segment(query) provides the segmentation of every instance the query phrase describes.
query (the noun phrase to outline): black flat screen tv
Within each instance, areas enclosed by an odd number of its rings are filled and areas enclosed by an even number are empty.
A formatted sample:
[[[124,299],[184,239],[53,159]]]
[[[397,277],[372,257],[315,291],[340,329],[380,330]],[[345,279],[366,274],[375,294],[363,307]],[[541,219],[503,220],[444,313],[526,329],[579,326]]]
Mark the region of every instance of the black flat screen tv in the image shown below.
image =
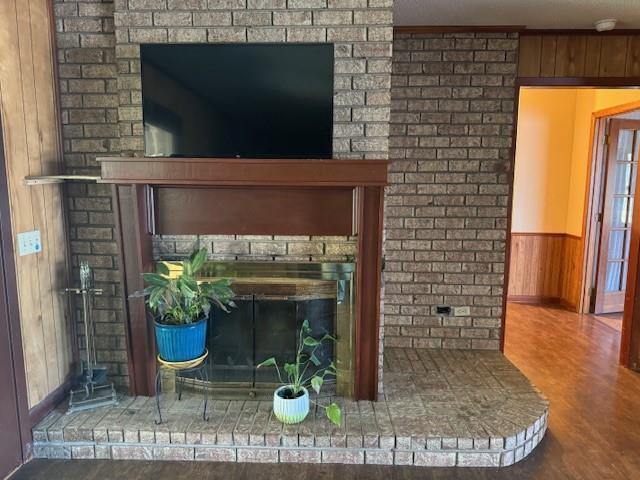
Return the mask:
[[[141,65],[145,155],[169,157],[273,158],[332,158],[334,56],[332,44],[141,44]]]

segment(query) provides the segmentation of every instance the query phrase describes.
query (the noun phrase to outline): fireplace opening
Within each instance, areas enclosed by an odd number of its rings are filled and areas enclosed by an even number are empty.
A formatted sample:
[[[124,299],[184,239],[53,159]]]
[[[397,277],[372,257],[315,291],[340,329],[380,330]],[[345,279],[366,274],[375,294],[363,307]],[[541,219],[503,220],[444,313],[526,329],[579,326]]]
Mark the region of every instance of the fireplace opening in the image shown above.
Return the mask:
[[[301,285],[299,279],[282,278],[256,285],[254,278],[246,282],[238,278],[234,284],[237,307],[226,314],[215,310],[210,318],[208,345],[211,357],[209,378],[213,382],[242,383],[251,386],[262,383],[278,383],[277,373],[274,367],[256,369],[255,365],[268,358],[275,357],[280,365],[293,362],[299,345],[303,320],[308,321],[315,338],[328,334],[335,336],[336,308],[335,282],[320,280],[307,280]],[[326,342],[315,352],[321,363],[320,368],[326,367],[334,358],[334,345]],[[298,289],[299,285],[307,288]]]
[[[353,263],[289,263],[259,262],[208,262],[202,270],[200,281],[226,277],[231,278],[237,306],[228,313],[213,311],[209,318],[207,346],[209,353],[208,369],[209,387],[220,394],[239,395],[269,395],[278,383],[276,367],[255,368],[259,363],[270,357],[275,357],[279,364],[293,362],[301,339],[300,334],[303,321],[308,321],[315,339],[328,333],[337,338],[336,342],[326,342],[314,352],[320,361],[320,366],[310,365],[307,376],[333,362],[338,370],[335,378],[325,377],[325,391],[349,397],[353,396],[353,325],[355,302],[354,293],[355,267]],[[172,270],[179,270],[179,264],[168,264]],[[188,382],[197,387],[197,380],[189,377]]]

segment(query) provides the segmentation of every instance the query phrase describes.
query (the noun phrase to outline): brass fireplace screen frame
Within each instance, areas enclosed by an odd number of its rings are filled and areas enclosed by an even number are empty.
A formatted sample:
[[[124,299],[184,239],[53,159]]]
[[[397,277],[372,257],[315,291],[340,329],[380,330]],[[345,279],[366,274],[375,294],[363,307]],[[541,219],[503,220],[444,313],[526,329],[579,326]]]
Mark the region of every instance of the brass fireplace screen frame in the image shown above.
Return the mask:
[[[335,351],[335,361],[338,372],[334,385],[329,381],[324,393],[335,393],[346,398],[354,398],[355,340],[355,283],[356,267],[354,262],[249,262],[226,261],[207,261],[197,279],[202,281],[220,278],[230,278],[240,292],[239,297],[243,297],[243,282],[250,279],[253,288],[259,292],[254,294],[256,298],[271,299],[299,299],[309,296],[307,291],[259,294],[261,282],[265,284],[267,291],[271,288],[266,279],[278,279],[289,282],[299,279],[335,282],[335,332],[337,339]],[[227,394],[231,396],[246,395],[253,397],[257,394],[271,393],[274,385],[267,383],[235,382],[221,382],[209,381],[207,387],[221,394]],[[179,261],[160,260],[169,267],[172,276],[179,274],[181,269]],[[197,388],[203,382],[194,378],[186,378],[182,381]]]

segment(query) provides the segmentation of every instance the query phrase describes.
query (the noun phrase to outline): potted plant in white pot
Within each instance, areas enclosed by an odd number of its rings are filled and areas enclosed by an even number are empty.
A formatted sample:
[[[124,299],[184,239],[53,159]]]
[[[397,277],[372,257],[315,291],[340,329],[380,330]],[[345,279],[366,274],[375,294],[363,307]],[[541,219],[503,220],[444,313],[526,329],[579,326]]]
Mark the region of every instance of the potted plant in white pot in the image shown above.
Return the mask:
[[[294,363],[284,363],[283,368],[288,381],[283,380],[282,373],[274,356],[270,357],[259,364],[257,368],[271,366],[275,367],[281,386],[274,391],[273,398],[273,410],[276,417],[285,424],[294,424],[302,422],[308,414],[310,401],[309,394],[309,387],[319,394],[326,376],[336,374],[336,368],[332,361],[329,366],[309,372],[309,368],[312,363],[316,368],[322,364],[316,355],[316,350],[322,343],[336,340],[330,335],[326,334],[320,339],[312,338],[308,321],[304,320],[299,336],[298,347]],[[335,402],[327,406],[317,404],[325,409],[327,417],[335,424],[341,426],[341,410]]]
[[[147,287],[131,296],[144,297],[147,305],[155,320],[155,333],[160,359],[171,362],[183,362],[192,360],[202,356],[205,350],[206,339],[207,319],[212,307],[216,307],[226,312],[235,305],[233,301],[234,293],[230,288],[230,280],[225,278],[209,282],[198,282],[196,276],[206,261],[207,253],[204,248],[193,252],[186,261],[181,262],[182,271],[176,276],[170,275],[170,271],[165,263],[158,263],[156,273],[144,273],[143,277]]]

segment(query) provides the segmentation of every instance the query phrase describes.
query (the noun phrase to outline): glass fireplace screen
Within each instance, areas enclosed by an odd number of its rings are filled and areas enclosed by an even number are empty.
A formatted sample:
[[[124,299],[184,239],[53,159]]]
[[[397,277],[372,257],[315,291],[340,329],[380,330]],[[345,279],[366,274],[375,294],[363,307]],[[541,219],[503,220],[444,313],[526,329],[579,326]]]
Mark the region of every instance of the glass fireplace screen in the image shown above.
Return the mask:
[[[264,389],[270,391],[278,382],[275,368],[271,367],[257,369],[256,365],[270,357],[276,357],[279,364],[293,361],[297,350],[303,321],[308,320],[314,337],[322,337],[326,332],[338,338],[335,343],[328,342],[315,352],[321,363],[319,369],[334,361],[338,372],[336,379],[325,379],[328,384],[335,383],[336,393],[348,397],[353,395],[354,312],[355,302],[354,294],[355,268],[353,263],[212,262],[207,263],[202,270],[201,279],[231,278],[237,306],[228,313],[216,310],[210,315],[207,335],[208,361],[210,387],[231,392],[257,393]],[[172,271],[180,271],[179,262],[167,264]]]

